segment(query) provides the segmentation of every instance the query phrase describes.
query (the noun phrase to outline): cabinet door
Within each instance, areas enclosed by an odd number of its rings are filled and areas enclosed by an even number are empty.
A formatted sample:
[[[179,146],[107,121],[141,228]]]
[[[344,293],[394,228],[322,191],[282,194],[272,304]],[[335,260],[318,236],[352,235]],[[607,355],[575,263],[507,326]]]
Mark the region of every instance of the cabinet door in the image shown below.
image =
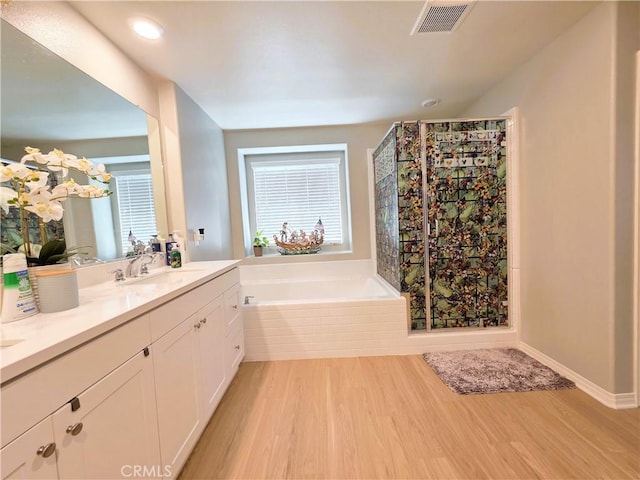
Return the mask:
[[[145,349],[58,410],[53,415],[54,433],[58,447],[58,471],[61,478],[98,479],[121,478],[133,473],[134,469],[144,470],[148,477],[159,477],[163,473],[160,465],[159,444],[155,406],[155,395],[152,360]]]
[[[225,353],[224,349],[225,327],[223,308],[223,299],[220,297],[207,305],[198,315],[200,319],[198,325],[196,337],[198,345],[199,361],[199,380],[201,407],[204,421],[208,420],[219,402],[224,392],[225,378]]]
[[[199,321],[197,314],[190,317],[152,344],[156,385],[157,405],[161,455],[163,463],[171,470],[171,476],[175,476],[188,456],[199,435],[201,428],[198,395],[198,370],[196,332]]]
[[[8,444],[0,450],[0,470],[2,480],[11,479],[57,479],[56,456],[56,446],[50,417],[47,418]]]

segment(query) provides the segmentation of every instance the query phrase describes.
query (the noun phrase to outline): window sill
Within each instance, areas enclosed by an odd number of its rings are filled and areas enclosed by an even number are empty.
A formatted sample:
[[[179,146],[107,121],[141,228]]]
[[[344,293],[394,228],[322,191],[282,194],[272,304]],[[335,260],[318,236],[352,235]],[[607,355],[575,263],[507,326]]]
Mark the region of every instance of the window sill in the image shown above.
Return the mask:
[[[282,255],[277,252],[270,252],[266,253],[262,256],[258,257],[251,255],[246,257],[241,263],[247,265],[270,264],[293,263],[320,262],[331,261],[348,260],[353,259],[353,251],[349,250],[344,251],[320,252],[313,254],[289,255]]]

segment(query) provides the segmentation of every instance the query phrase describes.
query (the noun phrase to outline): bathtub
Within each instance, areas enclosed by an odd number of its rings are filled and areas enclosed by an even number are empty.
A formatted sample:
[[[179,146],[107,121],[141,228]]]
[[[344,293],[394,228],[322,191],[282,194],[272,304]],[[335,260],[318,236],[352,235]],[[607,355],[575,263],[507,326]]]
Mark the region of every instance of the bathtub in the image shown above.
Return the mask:
[[[333,278],[316,280],[302,279],[295,281],[285,280],[279,281],[246,283],[242,285],[241,299],[243,299],[245,305],[278,305],[293,304],[353,302],[358,300],[374,302],[379,299],[399,298],[399,294],[389,286],[381,279],[370,277],[357,276],[349,278]]]
[[[245,361],[358,356],[388,354],[390,344],[406,341],[408,329],[406,301],[401,295],[375,274],[375,268],[370,261],[347,261],[339,262],[305,263],[303,267],[291,264],[283,265],[252,265],[240,267],[241,299],[248,302],[242,305],[245,342]]]

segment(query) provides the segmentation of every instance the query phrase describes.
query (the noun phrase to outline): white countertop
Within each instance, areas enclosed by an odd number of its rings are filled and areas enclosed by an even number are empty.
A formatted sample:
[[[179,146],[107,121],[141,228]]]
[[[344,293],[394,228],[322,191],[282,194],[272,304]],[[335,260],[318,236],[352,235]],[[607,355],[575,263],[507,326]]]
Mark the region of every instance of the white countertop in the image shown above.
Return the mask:
[[[18,321],[0,324],[0,340],[3,345],[0,349],[0,381],[3,383],[151,310],[156,307],[228,271],[240,263],[239,259],[225,261],[191,262],[178,269],[163,267],[152,270],[148,277],[143,280],[137,279],[128,280],[119,284],[113,281],[79,289],[79,307],[65,311],[45,314],[41,313]],[[14,345],[4,346],[16,341]]]

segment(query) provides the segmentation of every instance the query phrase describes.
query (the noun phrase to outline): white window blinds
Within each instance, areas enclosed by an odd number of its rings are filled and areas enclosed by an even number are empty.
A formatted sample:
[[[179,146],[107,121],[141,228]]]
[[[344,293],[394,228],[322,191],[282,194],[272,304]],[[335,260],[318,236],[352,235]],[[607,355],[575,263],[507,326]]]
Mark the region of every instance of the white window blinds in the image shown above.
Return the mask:
[[[283,222],[288,222],[290,229],[311,232],[317,221],[321,219],[324,226],[324,244],[345,245],[344,225],[345,219],[344,182],[340,180],[344,170],[344,159],[340,152],[328,152],[315,158],[302,158],[298,155],[282,155],[277,158],[259,155],[251,156],[248,162],[249,184],[249,196],[253,199],[252,211],[252,222],[256,231],[261,229],[269,239],[281,230]]]
[[[135,172],[119,172],[115,178],[119,221],[120,227],[119,235],[124,254],[126,253],[131,244],[128,238],[130,230],[138,240],[147,243],[153,235],[157,234],[157,230],[151,174],[147,172]]]

